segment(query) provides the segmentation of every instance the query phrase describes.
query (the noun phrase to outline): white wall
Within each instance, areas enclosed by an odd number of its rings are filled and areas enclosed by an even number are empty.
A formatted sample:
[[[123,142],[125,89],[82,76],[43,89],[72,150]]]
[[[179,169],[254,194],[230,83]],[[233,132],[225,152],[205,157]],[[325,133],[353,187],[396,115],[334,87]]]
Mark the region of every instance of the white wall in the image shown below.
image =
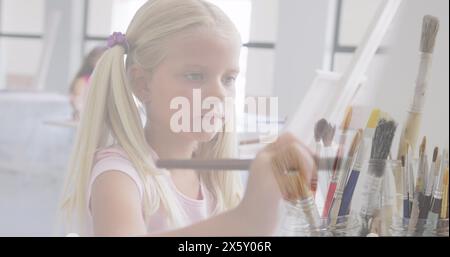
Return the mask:
[[[422,27],[422,19],[424,15],[429,14],[439,17],[441,22],[440,29],[437,40],[431,79],[428,90],[427,100],[425,105],[421,135],[427,135],[430,148],[435,146],[448,147],[449,141],[449,0],[405,0],[400,13],[394,22],[394,26],[388,39],[390,46],[390,53],[384,61],[372,68],[378,70],[378,75],[372,78],[376,87],[374,98],[377,104],[392,115],[402,123],[406,116],[406,112],[409,108],[412,99],[419,63],[419,57],[418,53]]]
[[[334,7],[335,1],[331,0],[300,1],[296,0],[284,0],[279,2],[279,8],[278,33],[275,66],[275,80],[274,95],[279,97],[279,103],[280,119],[293,114],[312,82],[315,76],[315,70],[326,67],[326,58],[329,51],[329,33],[330,19],[333,20],[330,10]]]
[[[261,49],[249,48],[248,53],[247,80],[246,87],[246,94],[249,96],[269,96],[273,95],[275,51],[274,49]],[[271,42],[276,44],[277,40],[278,20],[278,10],[279,0],[252,0],[252,11],[250,41],[255,42]]]
[[[449,64],[449,13],[447,0],[405,0],[382,45],[388,46],[390,51],[388,55],[377,55],[366,73],[368,80],[364,90],[358,95],[355,103],[380,108],[389,113],[401,124],[406,117],[406,113],[412,98],[419,63],[418,52],[421,33],[422,17],[427,14],[438,16],[441,20],[441,29],[438,37],[431,79],[424,114],[423,125],[421,134],[426,135],[431,146],[438,145],[442,147],[449,145]],[[327,67],[330,33],[327,29],[334,18],[330,10],[334,8],[335,0],[302,1],[292,0],[284,0],[279,2],[279,18],[275,68],[274,89],[274,94],[279,97],[280,107],[280,115],[289,115],[295,110],[315,76],[314,70]],[[341,58],[340,56],[337,60],[341,72],[344,68],[350,57]],[[343,19],[347,21],[353,17],[359,17],[355,6],[354,11],[343,14],[352,16]],[[345,38],[355,41],[354,37],[348,34]],[[396,152],[396,143],[392,151]]]

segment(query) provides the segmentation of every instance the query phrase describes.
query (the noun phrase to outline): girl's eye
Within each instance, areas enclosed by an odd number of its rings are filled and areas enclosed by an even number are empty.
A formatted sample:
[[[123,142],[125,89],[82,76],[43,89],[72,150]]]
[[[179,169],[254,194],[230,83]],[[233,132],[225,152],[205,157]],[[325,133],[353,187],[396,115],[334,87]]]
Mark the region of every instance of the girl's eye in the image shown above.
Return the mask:
[[[228,76],[224,78],[223,81],[224,85],[228,87],[230,87],[234,86],[236,81],[236,77],[232,76]]]
[[[190,74],[185,74],[185,78],[191,81],[203,81],[204,79],[204,75],[201,73],[188,73]]]

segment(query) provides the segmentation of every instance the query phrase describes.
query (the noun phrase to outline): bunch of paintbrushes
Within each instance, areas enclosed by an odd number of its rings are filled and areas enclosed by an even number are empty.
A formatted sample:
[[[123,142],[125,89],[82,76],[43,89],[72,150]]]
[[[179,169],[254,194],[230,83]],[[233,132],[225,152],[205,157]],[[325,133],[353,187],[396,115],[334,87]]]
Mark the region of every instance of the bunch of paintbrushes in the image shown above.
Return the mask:
[[[436,43],[436,39],[438,34],[440,23],[439,19],[430,15],[426,15],[423,19],[422,26],[422,32],[419,51],[420,59],[420,63],[414,91],[414,96],[412,99],[411,105],[407,113],[407,117],[404,124],[399,143],[398,150],[397,159],[400,160],[403,158],[406,160],[412,158],[415,150],[419,135],[423,111],[429,82],[434,51]],[[398,172],[394,174],[396,183],[397,191],[402,188],[401,184],[409,181],[403,176],[403,172]],[[408,161],[404,170],[408,171],[410,163]],[[410,192],[412,195],[412,190]]]
[[[326,194],[324,206],[322,213],[322,218],[327,219],[331,228],[344,221],[351,212],[351,208],[357,184],[364,166],[368,160],[368,152],[372,147],[372,158],[381,159],[382,161],[387,159],[395,132],[396,126],[395,122],[382,117],[383,115],[380,110],[374,110],[371,114],[369,120],[365,129],[350,129],[350,123],[352,119],[352,108],[349,108],[341,129],[340,138],[336,140],[338,144],[334,164],[327,166],[331,168],[328,173],[333,175],[329,181],[321,181],[320,176],[318,183],[320,189],[322,184],[328,183],[328,190]],[[375,194],[381,191],[381,180],[384,167],[379,170],[375,170],[369,171],[376,174],[377,180],[376,187],[372,186],[370,192],[366,192],[368,201],[374,198],[368,194]],[[315,128],[327,127],[326,122],[320,119]],[[350,146],[346,149],[347,142],[351,142]],[[346,140],[352,135],[351,141]],[[320,158],[321,153],[315,152]],[[316,137],[316,142],[319,142],[319,137]],[[321,130],[317,128],[316,132]],[[327,174],[323,172],[319,174]]]
[[[316,141],[315,153],[317,157],[323,158],[327,160],[323,166],[324,170],[318,171],[317,186],[317,190],[315,196],[315,200],[321,213],[323,212],[324,205],[329,183],[331,182],[332,176],[332,170],[334,158],[333,158],[336,154],[336,148],[333,142],[334,137],[336,132],[336,127],[327,122],[328,121],[324,119],[320,119],[316,124],[314,132],[315,141]]]
[[[429,232],[448,231],[448,225],[441,222],[443,220],[448,220],[448,182],[449,178],[448,171],[448,151],[445,149],[441,156],[437,147],[434,148],[431,165],[428,165],[428,160],[426,152],[426,137],[424,137],[420,146],[418,164],[414,165],[414,160],[409,145],[407,145],[407,155],[402,157],[403,187],[403,222],[409,236],[422,236],[425,230]],[[417,169],[416,173],[414,169]]]
[[[432,160],[430,166],[426,152],[426,138],[424,138],[420,147],[418,160],[414,158],[411,147],[407,144],[407,155],[401,157],[400,171],[402,182],[402,188],[398,188],[395,184],[395,160],[390,159],[393,140],[397,130],[397,124],[388,114],[376,109],[372,112],[364,130],[349,129],[352,112],[350,108],[341,128],[340,135],[332,144],[337,144],[337,148],[334,152],[336,160],[332,164],[320,166],[329,170],[320,174],[332,176],[325,176],[326,180],[322,181],[319,175],[319,189],[325,187],[321,184],[326,184],[328,188],[322,213],[322,218],[327,219],[331,229],[338,224],[344,221],[351,212],[352,204],[358,182],[363,184],[361,195],[356,195],[361,199],[360,214],[362,221],[362,229],[359,235],[366,235],[371,233],[379,235],[387,235],[391,226],[392,218],[399,214],[403,216],[408,235],[421,235],[426,226],[438,230],[448,230],[448,216],[448,153],[446,149],[440,156],[438,147],[434,148]],[[321,145],[316,148],[316,155],[322,159],[330,160],[332,158],[324,158],[325,146],[323,138],[321,143],[317,136],[316,143]],[[316,132],[322,130],[331,130],[334,136],[334,127],[322,119],[316,125]],[[403,195],[403,206],[398,209],[395,199],[397,194]],[[347,138],[351,138],[350,148],[345,148]],[[364,172],[365,180],[360,182],[362,172]]]

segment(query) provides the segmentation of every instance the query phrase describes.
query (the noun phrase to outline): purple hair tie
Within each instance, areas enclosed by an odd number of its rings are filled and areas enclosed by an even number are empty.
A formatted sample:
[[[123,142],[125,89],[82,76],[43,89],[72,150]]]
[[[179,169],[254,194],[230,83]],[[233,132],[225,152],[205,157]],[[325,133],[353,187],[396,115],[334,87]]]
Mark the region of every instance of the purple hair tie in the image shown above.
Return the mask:
[[[130,47],[128,41],[126,37],[123,33],[119,32],[115,32],[108,38],[107,42],[108,48],[111,48],[117,45],[119,45],[123,47],[125,51],[125,53],[128,53]]]

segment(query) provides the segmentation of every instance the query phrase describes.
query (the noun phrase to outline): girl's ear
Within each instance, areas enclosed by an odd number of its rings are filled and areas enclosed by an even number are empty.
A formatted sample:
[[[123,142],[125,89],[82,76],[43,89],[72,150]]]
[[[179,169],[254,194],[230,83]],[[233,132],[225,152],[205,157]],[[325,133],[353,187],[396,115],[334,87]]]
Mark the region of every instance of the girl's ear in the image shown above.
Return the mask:
[[[151,95],[149,83],[148,75],[145,70],[141,67],[137,65],[134,64],[128,69],[127,74],[130,79],[130,81],[132,85],[133,92],[138,99],[144,104],[150,101]]]

